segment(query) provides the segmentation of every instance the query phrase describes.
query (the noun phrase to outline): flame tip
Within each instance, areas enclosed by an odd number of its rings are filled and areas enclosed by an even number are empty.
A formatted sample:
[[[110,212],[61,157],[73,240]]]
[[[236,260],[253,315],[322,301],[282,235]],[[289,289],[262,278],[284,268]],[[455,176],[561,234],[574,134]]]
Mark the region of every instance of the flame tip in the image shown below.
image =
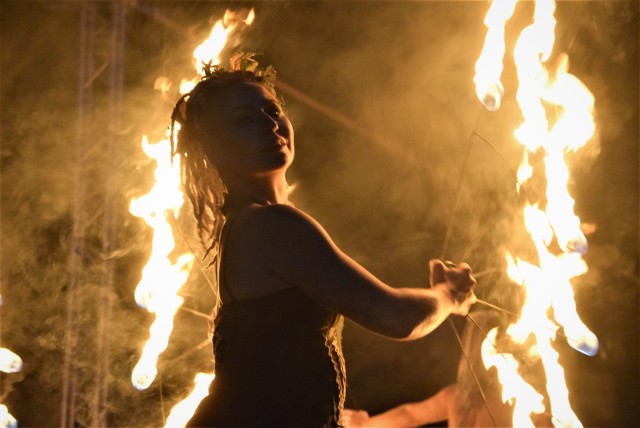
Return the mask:
[[[569,339],[568,342],[571,347],[577,351],[587,356],[592,357],[598,353],[599,349],[599,341],[596,335],[587,330],[579,339]]]

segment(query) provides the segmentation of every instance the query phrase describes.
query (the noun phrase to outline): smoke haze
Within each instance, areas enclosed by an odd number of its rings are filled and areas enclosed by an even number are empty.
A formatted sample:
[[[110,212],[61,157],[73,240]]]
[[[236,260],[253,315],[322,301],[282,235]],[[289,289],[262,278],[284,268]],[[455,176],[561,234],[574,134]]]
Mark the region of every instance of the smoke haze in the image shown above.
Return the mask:
[[[158,379],[146,392],[132,389],[129,378],[153,318],[134,304],[133,293],[150,249],[150,232],[144,223],[128,213],[128,201],[150,189],[153,166],[138,146],[144,133],[154,142],[164,136],[180,77],[193,76],[192,51],[227,7],[256,7],[256,20],[233,48],[263,52],[260,60],[275,65],[279,79],[355,125],[347,128],[286,91],[282,91],[296,130],[296,158],[288,179],[297,185],[292,202],[320,221],[341,249],[391,286],[427,286],[429,258],[466,259],[476,271],[492,271],[479,280],[478,295],[507,308],[515,305],[513,287],[504,274],[504,247],[530,251],[518,217],[515,170],[522,155],[512,131],[522,121],[515,99],[516,78],[509,52],[503,77],[506,95],[499,112],[486,112],[475,97],[473,69],[484,40],[486,3],[473,1],[127,2],[122,100],[114,100],[110,84],[111,2],[97,2],[92,74],[80,85],[80,23],[83,1],[10,1],[0,4],[1,82],[1,243],[2,343],[24,359],[23,373],[3,376],[3,400],[22,427],[59,424],[70,272],[80,272],[76,323],[80,326],[77,362],[78,424],[90,426],[93,420],[98,335],[107,339],[109,426],[159,426],[168,410],[188,392],[195,372],[212,368],[206,321],[184,311],[178,313],[168,352],[161,356]],[[639,5],[633,2],[559,2],[556,51],[569,54],[571,71],[595,93],[597,135],[584,150],[571,158],[573,178],[570,184],[579,217],[598,226],[589,238],[588,273],[574,282],[579,313],[600,339],[602,351],[592,359],[564,349],[565,367],[574,410],[585,425],[634,426],[638,407],[638,195]],[[348,322],[344,336],[349,386],[348,404],[374,413],[406,401],[421,400],[454,380],[460,350],[447,325],[418,342],[391,342]],[[195,269],[182,292],[186,307],[208,314],[214,299],[203,273]],[[530,20],[532,3],[520,4],[507,30],[507,52],[511,51],[517,34]],[[72,232],[82,225],[83,260],[71,267]],[[113,262],[114,284],[103,302],[101,285],[105,260]],[[152,86],[159,75],[173,80],[173,93],[166,101]],[[115,250],[105,254],[104,222],[112,211]],[[111,307],[106,328],[100,331],[95,314],[106,301]],[[91,87],[82,118],[79,114],[79,91]],[[181,250],[198,243],[187,232]]]

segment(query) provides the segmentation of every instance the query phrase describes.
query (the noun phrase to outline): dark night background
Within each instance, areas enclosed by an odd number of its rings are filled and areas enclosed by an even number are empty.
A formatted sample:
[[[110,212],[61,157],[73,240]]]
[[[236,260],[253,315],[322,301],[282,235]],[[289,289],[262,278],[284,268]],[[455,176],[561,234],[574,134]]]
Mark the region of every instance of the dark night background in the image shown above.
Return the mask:
[[[98,424],[92,404],[98,385],[108,385],[106,415],[101,416],[108,426],[160,426],[167,411],[189,391],[195,372],[210,370],[210,346],[196,347],[206,339],[207,322],[185,311],[178,312],[169,348],[160,358],[158,378],[147,391],[137,392],[128,380],[153,318],[134,304],[133,292],[149,253],[151,233],[146,224],[128,213],[128,201],[150,189],[153,166],[138,147],[141,136],[148,133],[152,141],[163,137],[176,92],[165,101],[152,86],[159,75],[176,81],[193,76],[191,54],[226,8],[255,7],[256,19],[233,48],[263,52],[262,61],[274,64],[281,80],[350,122],[347,127],[284,90],[284,96],[296,130],[296,159],[288,180],[297,185],[291,200],[322,223],[339,247],[387,283],[397,286],[423,286],[428,283],[427,260],[442,256],[445,235],[451,219],[451,237],[444,256],[455,261],[464,256],[476,271],[496,269],[479,280],[478,295],[497,304],[508,305],[513,287],[503,274],[503,249],[525,242],[516,217],[515,169],[522,155],[512,133],[522,119],[514,98],[517,84],[511,53],[518,33],[531,21],[533,2],[522,2],[507,27],[507,54],[503,79],[506,95],[499,112],[485,112],[475,97],[472,78],[486,30],[482,22],[489,3],[477,1],[274,1],[252,2],[183,1],[3,1],[0,5],[0,139],[2,344],[25,360],[21,374],[2,374],[0,398],[22,426],[52,426],[60,424],[70,271],[82,265],[81,285],[75,288],[77,306],[72,322],[80,327],[72,366],[77,377],[76,422],[80,427]],[[638,426],[639,395],[638,193],[640,5],[634,1],[559,1],[554,56],[567,52],[571,70],[595,95],[597,132],[586,148],[570,157],[572,176],[570,187],[581,221],[597,225],[586,258],[590,271],[573,281],[579,315],[600,339],[600,353],[589,359],[557,341],[573,407],[584,426]],[[447,324],[423,340],[393,343],[347,322],[344,339],[349,385],[347,404],[376,413],[403,402],[423,399],[454,380],[460,350]],[[208,313],[214,299],[203,276],[196,267],[182,291],[186,307]],[[83,51],[80,24],[85,4],[95,7],[91,52]],[[126,24],[120,57],[111,55],[115,6],[124,11]],[[72,234],[81,220],[83,253],[72,263]],[[105,262],[111,263],[114,284],[104,295],[100,283]],[[112,251],[105,255],[104,223],[112,220]],[[109,367],[97,384],[96,361],[101,359]],[[114,95],[113,69],[122,71],[118,95]],[[83,115],[79,115],[79,91],[87,95]],[[90,60],[89,75],[80,73],[81,59]],[[500,155],[479,138],[469,137],[475,131],[496,147]],[[107,313],[107,325],[96,323],[96,313]],[[97,349],[98,337],[106,338],[106,348]]]

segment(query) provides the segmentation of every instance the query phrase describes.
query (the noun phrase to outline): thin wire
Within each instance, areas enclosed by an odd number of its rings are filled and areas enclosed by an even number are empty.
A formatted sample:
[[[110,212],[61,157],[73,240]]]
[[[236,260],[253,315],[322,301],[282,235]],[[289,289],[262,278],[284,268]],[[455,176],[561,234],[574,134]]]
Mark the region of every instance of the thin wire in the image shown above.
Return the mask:
[[[491,409],[488,404],[488,400],[484,392],[476,373],[474,369],[470,358],[465,349],[460,336],[451,318],[447,318],[448,321],[460,346],[463,355],[465,359],[483,400],[495,427],[499,427]],[[471,320],[479,327],[477,323],[467,313],[467,317]]]
[[[182,352],[181,354],[174,358],[169,360],[164,360],[168,364],[174,364],[178,361],[191,355],[194,353],[199,351],[207,347],[211,346],[211,339],[207,338],[196,345],[187,350]]]
[[[497,347],[495,343],[489,339],[488,335],[477,322],[470,314],[467,314],[467,318],[475,325],[482,334],[484,337],[503,358],[507,361],[508,361],[502,352],[498,351]]]
[[[459,202],[464,177],[466,172],[466,166],[471,149],[470,143],[460,176],[460,181],[457,189],[453,215],[449,219],[442,251],[442,259],[444,260],[451,232],[453,221],[457,212],[458,200]],[[491,142],[481,135],[475,130],[476,126],[471,134],[471,137],[475,136],[492,148],[493,150],[505,164],[515,179],[517,185],[524,195],[527,200],[529,200],[529,196],[525,187],[519,180],[516,171],[513,169],[504,156]],[[467,360],[469,367],[485,405],[495,426],[498,426],[494,418],[485,395],[474,370],[464,349],[458,333],[452,321],[448,319],[458,341],[464,355]],[[496,344],[491,341],[486,333],[468,313],[467,318],[472,321],[485,338],[493,347],[497,352],[507,363],[511,364],[504,354],[498,350]],[[464,260],[469,253],[478,245],[482,238],[486,233],[486,231],[482,233],[480,238],[476,238],[465,250],[462,259]],[[521,318],[519,315],[480,299],[476,302],[517,317]],[[488,269],[479,274],[488,274],[494,270]],[[556,333],[565,337],[562,333]]]
[[[515,179],[516,183],[523,192],[528,201],[529,200],[529,196],[523,183],[519,181],[517,173],[509,163],[502,153],[487,139],[480,134],[474,130],[472,135],[478,137],[481,141],[485,142],[488,146],[492,148],[493,150],[499,157],[504,163],[510,171]]]
[[[495,145],[476,131],[474,130],[471,135],[476,137],[485,143],[494,151],[507,167],[515,180],[516,184],[522,191],[526,199],[529,200],[529,195],[523,183],[520,182],[516,172],[509,163],[503,154],[499,151]],[[476,248],[489,230],[485,228],[485,230],[466,247],[460,260],[466,260],[472,251]],[[456,202],[456,210],[457,208],[457,200]],[[448,228],[447,234],[450,232]],[[459,198],[458,194],[457,198]]]
[[[162,379],[162,372],[160,372],[159,375],[159,388],[160,398],[161,410],[163,421],[163,425],[166,425],[166,419],[164,407],[163,391],[162,384],[163,386]]]
[[[503,312],[521,319],[523,318],[520,315],[503,308],[493,304],[481,299],[477,298],[476,301],[478,303],[492,308]]]
[[[473,146],[473,136],[476,135],[474,130],[469,136],[467,140],[467,148],[458,181],[458,186],[456,190],[453,209],[448,221],[445,233],[445,237],[442,246],[440,258],[443,261],[447,252],[450,238],[451,237],[453,222],[457,214],[458,207],[464,180],[466,174],[468,161],[469,162],[471,150]],[[481,110],[475,125],[473,129],[475,129],[480,121],[482,113],[482,110]]]
[[[485,228],[483,232],[478,235],[467,247],[459,259],[460,260],[467,260],[471,253],[473,251],[476,249],[490,229],[486,228]]]
[[[458,182],[453,210],[446,227],[445,238],[442,245],[440,259],[445,261],[449,242],[452,231],[453,222],[457,214],[458,206],[465,176],[466,176],[467,166],[470,156],[471,150],[473,146],[473,136],[478,135],[475,130],[480,122],[484,109],[481,107],[474,127],[467,141],[467,148],[464,160],[462,165]],[[476,373],[472,365],[464,348],[461,340],[453,322],[450,318],[447,318],[450,326],[453,331],[462,352],[468,364],[471,373],[475,381],[486,408],[495,426],[498,427],[490,408],[483,389],[480,384]]]
[[[493,341],[489,339],[488,335],[472,317],[468,314],[467,313],[467,318],[472,321],[485,338],[485,340],[489,342],[496,351],[507,363],[507,364],[512,365],[513,363],[508,359],[506,357],[503,352],[499,351],[496,345]],[[515,370],[517,370],[517,366],[515,367],[511,366]]]
[[[182,305],[179,309],[179,310],[187,312],[199,317],[207,319],[209,321],[213,321],[213,317],[212,316],[183,306]]]
[[[519,319],[524,320],[524,318],[520,315],[498,306],[481,299],[476,299],[478,303],[499,311],[503,312],[510,315],[518,318]],[[578,340],[570,337],[560,332],[556,328],[549,326],[545,327],[552,331],[556,334],[563,337],[569,341],[574,342],[579,342]]]
[[[501,272],[504,268],[490,268],[477,272],[473,273],[473,277],[476,279],[492,274],[497,272]]]

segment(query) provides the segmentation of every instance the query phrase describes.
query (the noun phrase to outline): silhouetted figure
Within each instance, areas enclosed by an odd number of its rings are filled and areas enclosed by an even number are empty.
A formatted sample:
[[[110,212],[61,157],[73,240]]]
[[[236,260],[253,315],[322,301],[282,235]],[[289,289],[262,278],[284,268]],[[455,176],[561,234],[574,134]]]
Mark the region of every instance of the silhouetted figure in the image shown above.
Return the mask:
[[[176,139],[172,137],[173,151],[180,154],[184,188],[192,204],[200,236],[215,260],[219,271],[220,306],[215,319],[213,342],[216,376],[210,388],[210,395],[200,404],[189,426],[314,427],[338,425],[345,397],[345,374],[340,339],[342,315],[372,331],[391,338],[403,340],[417,339],[429,333],[451,314],[466,314],[475,297],[473,293],[475,282],[466,263],[450,269],[436,259],[430,262],[432,288],[393,288],[382,282],[338,249],[321,226],[311,217],[293,206],[288,199],[289,188],[285,175],[294,158],[294,130],[274,89],[275,74],[272,68],[261,69],[249,53],[233,57],[230,70],[205,65],[206,75],[191,92],[180,99],[171,118],[181,126]]]

